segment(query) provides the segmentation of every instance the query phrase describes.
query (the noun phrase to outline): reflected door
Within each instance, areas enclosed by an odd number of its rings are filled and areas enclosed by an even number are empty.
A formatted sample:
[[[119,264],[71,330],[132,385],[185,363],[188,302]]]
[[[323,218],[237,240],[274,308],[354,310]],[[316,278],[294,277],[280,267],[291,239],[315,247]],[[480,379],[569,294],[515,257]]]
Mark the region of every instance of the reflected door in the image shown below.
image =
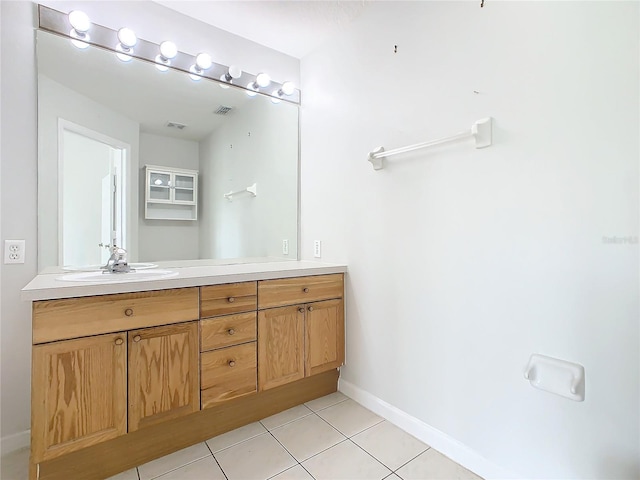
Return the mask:
[[[116,245],[126,248],[124,229],[125,221],[124,190],[124,164],[126,160],[126,150],[120,146],[107,143],[104,137],[89,131],[81,132],[67,128],[62,128],[60,142],[61,149],[60,196],[61,206],[60,210],[61,234],[59,241],[60,249],[60,264],[73,266],[104,264],[109,256],[108,245]]]

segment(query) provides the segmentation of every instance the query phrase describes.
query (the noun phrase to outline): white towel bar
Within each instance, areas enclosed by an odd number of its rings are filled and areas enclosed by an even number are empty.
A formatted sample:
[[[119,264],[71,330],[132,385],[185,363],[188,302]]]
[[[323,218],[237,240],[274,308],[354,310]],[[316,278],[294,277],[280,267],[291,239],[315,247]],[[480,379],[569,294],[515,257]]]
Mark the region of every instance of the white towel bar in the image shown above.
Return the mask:
[[[258,196],[257,195],[257,185],[255,182],[254,184],[244,189],[236,191],[232,191],[223,195],[226,198],[230,201],[231,201],[233,196],[242,193],[246,193],[246,192],[250,193],[254,197]]]
[[[475,138],[476,148],[484,148],[492,145],[492,118],[488,117],[478,120],[468,131],[460,132],[454,135],[426,142],[385,151],[383,147],[378,147],[369,153],[368,160],[372,163],[374,170],[379,170],[383,168],[383,160],[387,157],[398,154],[438,145],[465,138],[471,137]]]

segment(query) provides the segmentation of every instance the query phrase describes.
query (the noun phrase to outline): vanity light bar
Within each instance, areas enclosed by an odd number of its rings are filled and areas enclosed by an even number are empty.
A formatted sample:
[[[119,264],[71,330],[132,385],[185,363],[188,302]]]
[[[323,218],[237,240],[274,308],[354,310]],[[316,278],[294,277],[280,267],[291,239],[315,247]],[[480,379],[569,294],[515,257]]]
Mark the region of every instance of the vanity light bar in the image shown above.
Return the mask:
[[[185,72],[198,79],[203,78],[213,81],[224,87],[239,88],[246,91],[249,96],[260,95],[268,97],[277,102],[282,101],[299,105],[301,98],[301,91],[293,87],[291,82],[280,83],[272,81],[268,75],[263,72],[253,75],[234,66],[227,66],[213,62],[209,56],[211,67],[204,69],[207,59],[197,55],[192,55],[176,50],[174,58],[169,58],[161,53],[159,45],[137,37],[135,43],[127,32],[122,36],[125,42],[134,46],[126,45],[118,35],[118,31],[92,22],[86,28],[86,19],[82,18],[81,30],[87,28],[83,33],[72,26],[69,20],[69,15],[43,5],[38,5],[39,28],[72,40],[76,46],[84,46],[93,45],[113,52],[124,58],[135,58],[152,63],[162,72],[169,68]],[[200,57],[200,65],[195,61]]]

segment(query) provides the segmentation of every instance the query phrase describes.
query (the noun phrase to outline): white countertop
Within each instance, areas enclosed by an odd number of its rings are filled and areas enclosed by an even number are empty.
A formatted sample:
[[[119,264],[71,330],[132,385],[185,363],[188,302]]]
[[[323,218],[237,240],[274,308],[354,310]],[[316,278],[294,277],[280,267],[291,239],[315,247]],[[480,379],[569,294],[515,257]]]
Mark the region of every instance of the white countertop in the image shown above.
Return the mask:
[[[31,301],[55,299],[167,289],[249,281],[347,272],[347,266],[343,264],[334,264],[310,261],[279,261],[272,262],[170,267],[166,266],[161,267],[178,272],[175,276],[150,280],[135,280],[127,279],[127,274],[118,275],[122,280],[105,283],[97,281],[64,281],[59,279],[65,273],[44,273],[38,275],[22,289],[21,299]]]

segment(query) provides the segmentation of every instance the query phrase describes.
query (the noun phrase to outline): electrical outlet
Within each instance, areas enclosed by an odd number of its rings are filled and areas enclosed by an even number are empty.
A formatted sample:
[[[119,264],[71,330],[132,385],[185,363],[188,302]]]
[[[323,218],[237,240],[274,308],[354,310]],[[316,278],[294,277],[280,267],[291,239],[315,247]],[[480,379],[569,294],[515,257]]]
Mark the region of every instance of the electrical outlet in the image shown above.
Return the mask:
[[[317,258],[321,258],[321,241],[319,240],[315,240],[314,243],[314,257]]]
[[[25,263],[25,240],[5,240],[4,259],[4,264],[12,264]]]
[[[282,252],[284,255],[288,255],[289,253],[289,244],[288,239],[283,239],[282,244]]]

